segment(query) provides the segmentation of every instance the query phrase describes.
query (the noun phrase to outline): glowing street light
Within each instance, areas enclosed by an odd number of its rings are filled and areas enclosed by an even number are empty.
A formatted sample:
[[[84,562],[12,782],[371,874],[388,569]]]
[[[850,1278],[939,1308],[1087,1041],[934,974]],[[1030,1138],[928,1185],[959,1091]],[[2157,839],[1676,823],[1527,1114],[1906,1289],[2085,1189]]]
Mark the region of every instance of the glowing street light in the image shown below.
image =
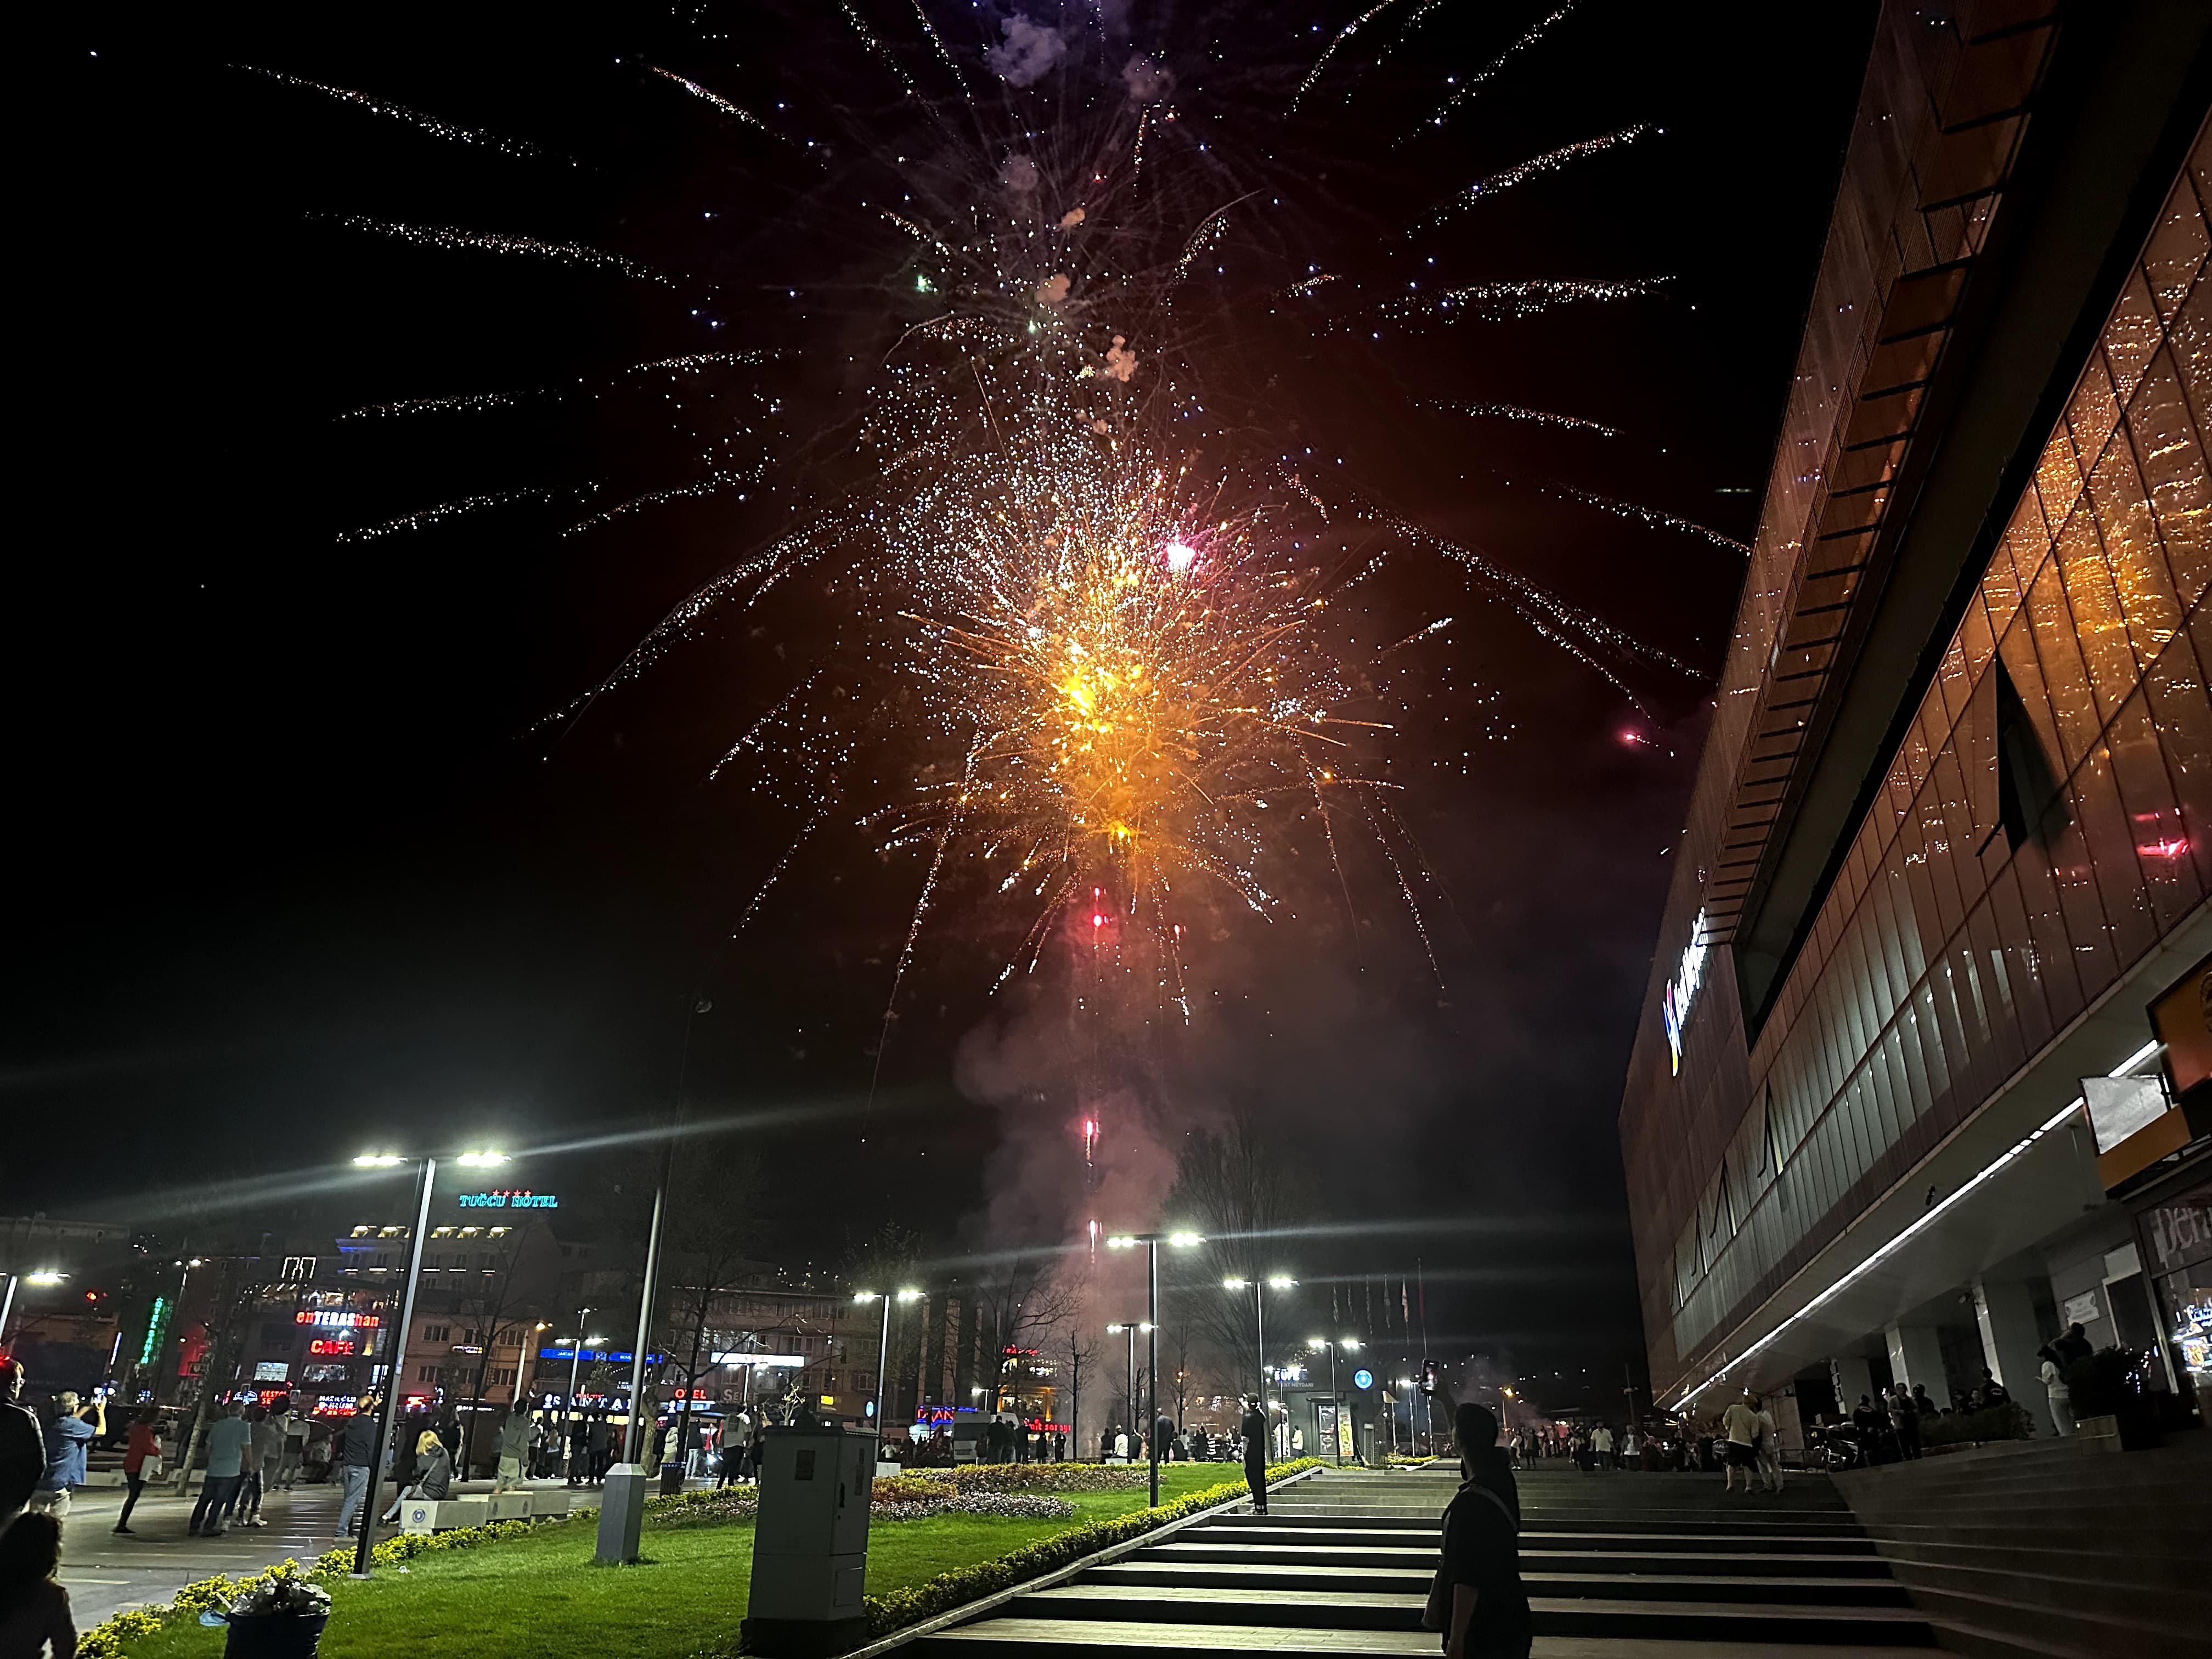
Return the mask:
[[[366,1152],[351,1160],[356,1168],[387,1170],[413,1161],[419,1164],[417,1218],[412,1235],[398,1326],[387,1361],[386,1393],[373,1446],[352,1577],[369,1578],[385,1451],[392,1440],[398,1419],[398,1404],[405,1373],[406,1345],[414,1315],[438,1161],[434,1155],[416,1158],[388,1150]],[[506,1154],[492,1149],[465,1152],[454,1161],[469,1169],[495,1167],[510,1162]]]
[[[923,1299],[927,1293],[920,1290],[902,1289],[892,1294],[868,1291],[857,1292],[853,1298],[856,1305],[881,1301],[883,1307],[878,1369],[877,1372],[873,1413],[879,1448],[884,1441],[889,1334],[893,1302],[906,1303]]]
[[[1106,1242],[1110,1249],[1131,1249],[1141,1244],[1147,1249],[1150,1318],[1145,1328],[1148,1333],[1148,1397],[1146,1440],[1149,1452],[1150,1505],[1157,1508],[1159,1503],[1158,1413],[1158,1381],[1157,1325],[1158,1315],[1158,1249],[1162,1243],[1182,1249],[1204,1244],[1204,1236],[1184,1229],[1163,1235],[1157,1233],[1110,1236]]]

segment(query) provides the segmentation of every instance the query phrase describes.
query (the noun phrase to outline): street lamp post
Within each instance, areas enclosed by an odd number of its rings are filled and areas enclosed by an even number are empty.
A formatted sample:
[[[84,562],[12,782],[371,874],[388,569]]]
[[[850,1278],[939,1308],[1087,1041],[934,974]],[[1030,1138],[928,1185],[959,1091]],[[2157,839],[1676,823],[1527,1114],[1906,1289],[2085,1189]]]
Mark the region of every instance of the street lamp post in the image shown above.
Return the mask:
[[[379,1506],[383,1462],[396,1428],[407,1340],[415,1309],[437,1165],[436,1157],[427,1156],[419,1159],[417,1219],[413,1231],[399,1321],[387,1360],[386,1395],[373,1444],[354,1566],[351,1577],[368,1579]],[[390,1169],[410,1161],[398,1153],[366,1153],[352,1160],[356,1168]],[[464,1153],[457,1162],[469,1168],[494,1167],[508,1162],[505,1155],[495,1151]]]
[[[879,1449],[884,1439],[884,1419],[888,1396],[887,1382],[888,1340],[893,1302],[905,1303],[921,1299],[927,1294],[920,1290],[904,1289],[893,1293],[864,1291],[856,1293],[853,1300],[860,1304],[879,1301],[883,1305],[878,1367],[876,1376],[874,1406],[875,1425]]]
[[[1295,1278],[1282,1274],[1274,1274],[1264,1280],[1230,1278],[1224,1280],[1224,1287],[1231,1291],[1251,1288],[1255,1300],[1258,1402],[1264,1412],[1266,1407],[1268,1379],[1265,1357],[1263,1298],[1263,1288],[1281,1291],[1296,1287],[1298,1282]]]
[[[1356,1340],[1346,1338],[1333,1341],[1319,1338],[1309,1339],[1309,1348],[1316,1352],[1327,1348],[1330,1359],[1331,1395],[1339,1425],[1332,1437],[1334,1462],[1341,1468],[1343,1435],[1341,1426],[1345,1407],[1338,1391],[1337,1354],[1340,1347],[1347,1352],[1357,1352],[1360,1345]]]
[[[589,1314],[592,1310],[587,1306],[580,1310],[577,1336],[571,1342],[572,1354],[571,1376],[564,1400],[564,1407],[562,1423],[562,1468],[564,1476],[570,1473],[573,1416],[574,1398],[579,1383],[580,1353],[586,1344],[602,1339],[590,1339],[586,1334]]]
[[[1129,1321],[1109,1324],[1105,1328],[1108,1334],[1126,1334],[1127,1350],[1126,1389],[1133,1418],[1137,1409],[1137,1375],[1134,1361],[1134,1340],[1138,1332],[1150,1332],[1153,1327],[1147,1322]]]
[[[1147,1250],[1148,1273],[1148,1400],[1146,1437],[1149,1455],[1149,1503],[1157,1509],[1159,1502],[1158,1413],[1158,1248],[1162,1242],[1176,1248],[1190,1248],[1206,1242],[1202,1235],[1185,1231],[1165,1234],[1119,1235],[1107,1239],[1109,1249],[1128,1249],[1142,1243]]]

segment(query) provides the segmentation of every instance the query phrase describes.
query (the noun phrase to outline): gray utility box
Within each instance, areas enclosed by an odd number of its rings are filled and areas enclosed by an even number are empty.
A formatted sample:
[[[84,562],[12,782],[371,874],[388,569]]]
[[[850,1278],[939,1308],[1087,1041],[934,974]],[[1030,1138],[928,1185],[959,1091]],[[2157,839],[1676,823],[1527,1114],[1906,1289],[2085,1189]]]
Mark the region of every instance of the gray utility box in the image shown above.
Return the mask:
[[[833,1426],[769,1428],[764,1431],[750,1602],[742,1632],[747,1651],[776,1659],[813,1659],[848,1650],[866,1642],[868,1627],[863,1607],[868,1526],[877,1446],[874,1435]]]

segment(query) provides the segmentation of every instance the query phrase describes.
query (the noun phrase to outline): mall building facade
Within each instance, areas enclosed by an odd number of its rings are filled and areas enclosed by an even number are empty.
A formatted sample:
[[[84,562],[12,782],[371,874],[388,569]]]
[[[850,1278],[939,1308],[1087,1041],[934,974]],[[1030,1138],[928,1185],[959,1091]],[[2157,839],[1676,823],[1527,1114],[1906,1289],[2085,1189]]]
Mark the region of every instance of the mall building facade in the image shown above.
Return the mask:
[[[1741,1387],[1850,1407],[1882,1382],[1923,1384],[1941,1401],[1994,1372],[2050,1432],[2036,1350],[2075,1320],[2094,1344],[2142,1350],[2157,1385],[2185,1396],[2212,1382],[2212,301],[2207,26],[2203,0],[2061,6],[2053,0],[1887,1],[1882,7],[1633,1048],[1620,1121],[1655,1398],[1662,1407],[1715,1411]]]

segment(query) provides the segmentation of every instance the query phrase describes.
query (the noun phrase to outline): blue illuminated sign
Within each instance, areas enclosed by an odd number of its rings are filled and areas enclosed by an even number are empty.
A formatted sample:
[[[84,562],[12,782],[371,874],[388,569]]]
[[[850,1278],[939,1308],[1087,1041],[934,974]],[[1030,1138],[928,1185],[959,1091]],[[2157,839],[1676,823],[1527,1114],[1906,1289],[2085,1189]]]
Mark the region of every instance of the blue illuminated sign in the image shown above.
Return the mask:
[[[1352,1379],[1356,1388],[1364,1390],[1372,1387],[1374,1380],[1372,1372],[1366,1369],[1363,1368],[1355,1371]]]
[[[557,1195],[550,1194],[540,1194],[526,1189],[495,1191],[459,1194],[458,1204],[464,1208],[522,1209],[552,1209],[559,1207]]]

